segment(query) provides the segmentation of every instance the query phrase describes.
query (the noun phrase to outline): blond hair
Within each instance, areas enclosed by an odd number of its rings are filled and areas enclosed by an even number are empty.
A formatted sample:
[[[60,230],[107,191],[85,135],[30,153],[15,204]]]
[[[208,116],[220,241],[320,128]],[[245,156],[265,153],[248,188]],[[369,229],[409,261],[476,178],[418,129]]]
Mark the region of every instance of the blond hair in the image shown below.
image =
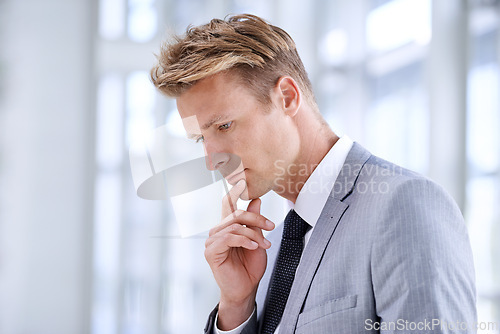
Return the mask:
[[[163,45],[157,63],[151,70],[151,79],[155,86],[164,94],[171,97],[178,97],[190,87],[200,80],[223,71],[229,71],[237,74],[238,79],[249,87],[259,101],[264,104],[270,103],[270,92],[281,76],[289,76],[296,80],[300,88],[313,109],[317,109],[311,84],[292,38],[283,30],[254,15],[244,14],[229,17],[224,20],[214,19],[207,24],[196,27],[188,27],[185,36],[175,36],[174,41]]]

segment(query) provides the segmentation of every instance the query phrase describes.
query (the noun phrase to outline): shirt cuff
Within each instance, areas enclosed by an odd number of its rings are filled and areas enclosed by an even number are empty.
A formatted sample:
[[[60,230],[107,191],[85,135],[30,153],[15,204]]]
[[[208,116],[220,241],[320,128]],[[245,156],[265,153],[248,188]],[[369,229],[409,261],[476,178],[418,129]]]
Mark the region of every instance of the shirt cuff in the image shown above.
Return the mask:
[[[255,306],[254,309],[252,313],[246,321],[237,327],[233,329],[228,331],[224,331],[220,330],[217,326],[218,316],[218,311],[215,318],[215,320],[214,329],[213,334],[240,334],[244,328],[248,323],[252,317],[256,310]]]

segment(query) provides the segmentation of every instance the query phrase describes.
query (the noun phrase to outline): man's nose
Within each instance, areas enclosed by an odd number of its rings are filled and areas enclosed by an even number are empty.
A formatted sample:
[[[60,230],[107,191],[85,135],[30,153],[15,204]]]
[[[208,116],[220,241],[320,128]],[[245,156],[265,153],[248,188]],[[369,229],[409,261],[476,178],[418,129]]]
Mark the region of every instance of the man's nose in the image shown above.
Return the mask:
[[[206,156],[205,158],[206,164],[206,168],[209,170],[217,170],[222,168],[230,160],[230,156],[228,153],[220,152],[211,152],[207,150]]]

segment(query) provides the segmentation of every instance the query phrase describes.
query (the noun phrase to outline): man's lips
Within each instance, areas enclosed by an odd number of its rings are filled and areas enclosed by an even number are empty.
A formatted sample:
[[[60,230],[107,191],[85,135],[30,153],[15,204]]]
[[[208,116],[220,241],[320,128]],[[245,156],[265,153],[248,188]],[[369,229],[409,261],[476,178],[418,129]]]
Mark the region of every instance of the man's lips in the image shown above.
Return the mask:
[[[246,171],[246,167],[245,169],[240,171],[235,174],[225,177],[228,183],[232,184],[230,185],[235,185],[238,181],[242,179],[241,175],[242,176],[243,176],[245,171]]]

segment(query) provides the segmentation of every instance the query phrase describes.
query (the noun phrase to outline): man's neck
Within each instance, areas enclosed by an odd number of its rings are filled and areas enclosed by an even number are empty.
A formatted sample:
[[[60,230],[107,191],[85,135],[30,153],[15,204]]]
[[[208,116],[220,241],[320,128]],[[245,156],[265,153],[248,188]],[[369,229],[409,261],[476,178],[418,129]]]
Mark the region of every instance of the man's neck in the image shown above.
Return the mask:
[[[318,131],[310,131],[305,133],[302,137],[302,149],[297,160],[286,169],[290,172],[285,181],[284,185],[281,189],[284,191],[276,191],[277,194],[295,203],[298,196],[305,183],[316,168],[338,140],[340,138],[329,128],[323,127]]]

